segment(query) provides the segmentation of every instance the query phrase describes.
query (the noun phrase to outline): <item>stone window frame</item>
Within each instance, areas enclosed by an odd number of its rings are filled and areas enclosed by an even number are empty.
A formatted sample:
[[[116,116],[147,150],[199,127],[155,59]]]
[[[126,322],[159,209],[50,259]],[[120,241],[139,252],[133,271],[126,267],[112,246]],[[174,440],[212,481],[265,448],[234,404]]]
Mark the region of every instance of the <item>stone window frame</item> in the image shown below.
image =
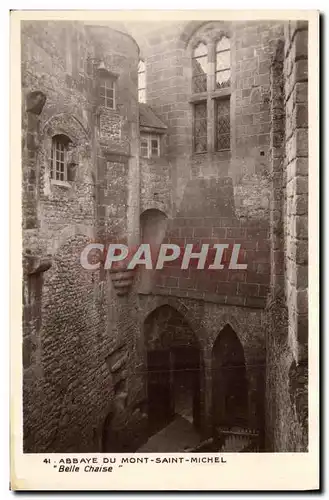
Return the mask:
[[[140,151],[139,153],[142,158],[159,158],[161,155],[161,135],[153,132],[154,133],[141,132],[140,135]],[[142,147],[143,137],[145,144],[147,141],[147,155],[143,155],[142,152]],[[151,142],[156,140],[157,142],[157,154],[152,154],[152,151],[153,147]]]
[[[138,68],[138,102],[142,103],[146,103],[146,64],[144,59],[139,59]],[[141,87],[140,84],[140,74],[144,74],[144,87]],[[140,91],[144,91],[144,97],[142,98],[140,98]],[[140,69],[141,62],[144,65],[143,68],[142,72]]]
[[[218,89],[216,87],[216,64],[217,44],[223,37],[227,37],[230,41],[230,67],[232,76],[232,43],[233,35],[228,28],[221,27],[210,32],[202,33],[196,33],[192,38],[188,44],[187,51],[190,63],[189,93],[190,97],[189,101],[191,106],[192,124],[191,132],[192,138],[192,154],[195,155],[213,153],[220,153],[225,159],[229,159],[231,155],[232,145],[231,112],[230,113],[230,149],[221,150],[217,150],[217,102],[221,99],[230,99],[230,110],[232,106],[231,100],[232,88],[232,77],[229,86]],[[207,91],[198,93],[193,92],[193,78],[192,61],[195,48],[201,43],[206,44],[208,51],[207,78]],[[206,151],[200,152],[195,151],[196,146],[194,133],[195,127],[195,105],[202,102],[206,102],[207,108],[207,147]],[[205,26],[201,26],[198,31],[202,31]]]
[[[91,151],[91,146],[90,142],[91,132],[87,125],[82,122],[74,115],[63,112],[52,116],[43,124],[40,139],[41,144],[40,165],[43,175],[43,194],[47,196],[58,191],[56,186],[68,189],[73,189],[79,182],[79,170],[81,159],[81,155],[90,157]],[[67,153],[67,180],[64,181],[51,178],[52,157],[53,138],[56,136],[63,136],[67,137],[68,148]]]
[[[49,166],[49,173],[50,185],[59,186],[66,188],[72,188],[74,183],[76,179],[76,168],[78,164],[77,148],[77,144],[70,134],[66,133],[65,131],[53,129],[51,136],[48,139],[48,152],[50,149]],[[65,138],[66,145],[64,155],[64,180],[53,178],[52,174],[53,170],[54,138],[59,137]]]

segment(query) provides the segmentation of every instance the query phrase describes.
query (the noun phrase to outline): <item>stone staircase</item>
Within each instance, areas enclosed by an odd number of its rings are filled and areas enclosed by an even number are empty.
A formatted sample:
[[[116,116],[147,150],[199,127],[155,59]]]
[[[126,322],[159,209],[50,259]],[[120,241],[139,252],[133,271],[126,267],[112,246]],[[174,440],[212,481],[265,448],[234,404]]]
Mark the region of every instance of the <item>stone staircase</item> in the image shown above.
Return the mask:
[[[251,452],[259,452],[259,434],[256,430],[239,427],[227,428],[221,427],[216,429],[217,438],[210,438],[200,443],[194,448],[187,449],[184,451],[189,453],[196,452],[234,452],[238,453]]]

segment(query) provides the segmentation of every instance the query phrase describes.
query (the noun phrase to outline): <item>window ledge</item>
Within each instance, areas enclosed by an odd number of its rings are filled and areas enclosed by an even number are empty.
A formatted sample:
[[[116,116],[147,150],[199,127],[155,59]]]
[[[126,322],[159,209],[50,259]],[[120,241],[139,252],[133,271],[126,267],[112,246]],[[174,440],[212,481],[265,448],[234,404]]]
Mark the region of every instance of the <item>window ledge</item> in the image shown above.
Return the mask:
[[[113,108],[107,107],[103,105],[99,105],[99,112],[105,114],[103,113],[119,114],[119,111],[117,105]]]
[[[202,92],[204,93],[192,94],[189,101],[189,102],[193,103],[195,102],[202,101],[206,101],[208,96],[208,93],[206,92]]]
[[[190,103],[194,103],[200,101],[206,101],[209,96],[212,99],[214,99],[231,95],[232,91],[231,92],[231,87],[225,87],[221,89],[216,89],[206,92],[194,94],[192,94],[189,100]]]
[[[211,96],[214,100],[215,99],[219,97],[222,97],[231,95],[231,89],[230,87],[226,87],[221,89],[215,89],[212,93],[211,91]]]
[[[67,181],[63,181],[59,180],[51,179],[51,185],[55,185],[66,188],[68,189],[72,187],[72,185],[71,183]]]
[[[158,160],[164,159],[163,158],[163,157],[159,155],[158,157],[158,155],[152,156],[144,156],[140,155],[140,158],[143,160],[147,160],[155,162]]]

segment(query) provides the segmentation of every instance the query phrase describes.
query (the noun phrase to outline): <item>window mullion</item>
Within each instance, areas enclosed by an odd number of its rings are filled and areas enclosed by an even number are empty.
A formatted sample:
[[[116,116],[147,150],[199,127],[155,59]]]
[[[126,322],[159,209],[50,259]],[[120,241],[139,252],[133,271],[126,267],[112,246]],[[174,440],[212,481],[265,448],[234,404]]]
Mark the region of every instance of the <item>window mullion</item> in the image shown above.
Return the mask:
[[[68,156],[68,152],[67,148],[64,148],[64,181],[67,181],[68,177],[67,172],[67,164]]]
[[[215,118],[214,99],[212,99],[211,95],[208,94],[207,103],[207,148],[208,152],[213,152],[215,149]]]
[[[208,45],[208,67],[207,82],[207,86],[208,92],[212,92],[215,88],[215,76],[216,66],[215,68],[216,62],[216,55],[215,51],[216,51],[215,43],[213,42],[209,42]]]
[[[208,90],[207,103],[207,148],[208,152],[213,152],[215,149],[215,118],[214,101],[212,98],[211,94],[215,89],[215,82],[216,60],[216,48],[215,43],[211,41],[208,45],[208,79],[207,86]]]
[[[151,158],[152,154],[151,141],[151,136],[149,133],[148,138],[148,158]]]

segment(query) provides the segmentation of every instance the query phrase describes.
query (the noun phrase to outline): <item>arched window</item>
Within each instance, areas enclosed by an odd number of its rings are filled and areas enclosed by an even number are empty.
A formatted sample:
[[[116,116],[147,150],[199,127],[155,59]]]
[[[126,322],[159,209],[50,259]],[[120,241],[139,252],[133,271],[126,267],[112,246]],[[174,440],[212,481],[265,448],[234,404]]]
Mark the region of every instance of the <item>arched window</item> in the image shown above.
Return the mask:
[[[138,101],[142,103],[146,103],[146,79],[145,62],[142,60],[139,61],[138,70]]]
[[[191,42],[192,54],[192,91],[191,101],[193,109],[193,152],[197,154],[211,152],[220,152],[221,157],[229,158],[231,146],[230,133],[231,126],[230,113],[231,75],[231,43],[227,30],[209,28],[200,36],[208,42]]]
[[[193,80],[192,85],[192,89],[193,93],[207,92],[207,64],[208,66],[207,46],[200,42],[193,52],[192,65],[192,78]]]
[[[54,135],[52,139],[51,160],[51,178],[58,181],[68,181],[68,146],[71,141],[66,135],[62,134]]]
[[[218,89],[230,86],[231,70],[230,57],[230,40],[225,35],[216,43],[216,88]]]
[[[223,35],[216,45],[216,58],[215,81],[215,88],[216,90],[229,88],[231,83],[231,65],[230,40],[227,36]],[[215,146],[217,151],[221,151],[230,150],[230,96],[229,94],[217,99],[216,100],[216,142]]]

